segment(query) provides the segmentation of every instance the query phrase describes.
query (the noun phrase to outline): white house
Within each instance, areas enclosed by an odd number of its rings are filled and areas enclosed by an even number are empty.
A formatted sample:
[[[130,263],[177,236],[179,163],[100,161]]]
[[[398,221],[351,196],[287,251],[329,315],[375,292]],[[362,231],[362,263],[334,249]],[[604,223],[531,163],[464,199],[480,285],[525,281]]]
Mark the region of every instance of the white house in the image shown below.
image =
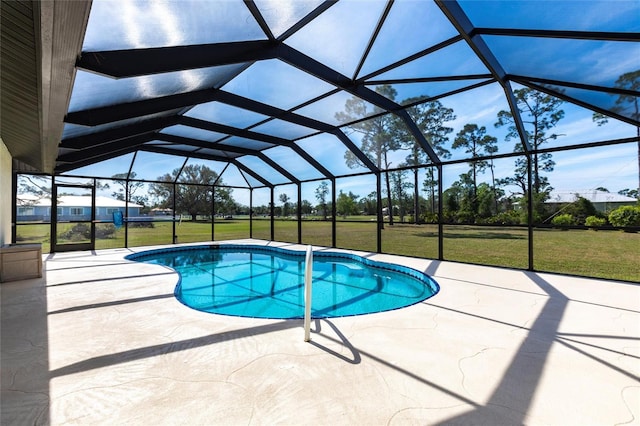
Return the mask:
[[[624,205],[635,205],[638,201],[634,198],[622,195],[593,189],[594,190],[557,191],[551,192],[550,197],[546,202],[546,204],[553,205],[561,205],[575,202],[580,197],[584,198],[590,201],[599,212],[608,212]]]
[[[16,220],[19,222],[40,221],[48,222],[51,218],[51,199],[47,198],[38,198],[27,195],[18,195],[17,200],[17,216]],[[61,195],[58,199],[57,216],[59,220],[91,220],[91,196]],[[114,211],[121,211],[124,216],[135,217],[140,215],[140,210],[143,206],[132,203],[128,203],[128,212],[126,212],[127,204],[123,201],[103,196],[95,196],[96,209],[95,216],[95,220],[112,220]]]

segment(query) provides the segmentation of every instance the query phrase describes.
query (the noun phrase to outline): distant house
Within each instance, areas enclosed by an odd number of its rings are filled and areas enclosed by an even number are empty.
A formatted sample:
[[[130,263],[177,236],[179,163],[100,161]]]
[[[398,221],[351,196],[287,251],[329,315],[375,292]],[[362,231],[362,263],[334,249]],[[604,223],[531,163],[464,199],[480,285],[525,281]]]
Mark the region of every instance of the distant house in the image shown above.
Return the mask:
[[[552,192],[549,199],[545,203],[548,205],[559,208],[563,205],[575,202],[580,197],[584,198],[590,201],[599,212],[608,212],[622,206],[629,205],[634,205],[638,202],[635,198],[625,196],[615,193],[611,193],[598,190],[579,190],[577,191],[560,191]]]
[[[17,216],[16,218],[18,222],[48,222],[51,218],[51,200],[46,198],[39,199],[32,197],[23,195],[19,195],[17,199]],[[59,221],[78,221],[91,220],[91,196],[73,196],[63,195],[58,198],[57,217]],[[140,216],[140,210],[143,206],[132,203],[128,203],[128,213],[126,203],[123,201],[103,196],[95,196],[96,207],[95,220],[112,220],[114,211],[120,211],[126,217],[135,217]]]
[[[150,213],[151,215],[156,216],[172,216],[173,214],[173,210],[168,208],[153,208]]]

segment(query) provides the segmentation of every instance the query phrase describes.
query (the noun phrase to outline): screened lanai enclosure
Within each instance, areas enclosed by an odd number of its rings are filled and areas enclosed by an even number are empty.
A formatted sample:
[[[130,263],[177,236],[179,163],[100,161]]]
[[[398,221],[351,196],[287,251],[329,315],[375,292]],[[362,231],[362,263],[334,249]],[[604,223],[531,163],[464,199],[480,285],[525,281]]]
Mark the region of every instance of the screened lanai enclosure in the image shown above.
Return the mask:
[[[57,97],[66,110],[50,135],[56,143],[50,162],[14,155],[14,242],[42,242],[46,251],[112,248],[246,238],[271,240],[632,281],[640,281],[638,192],[640,177],[640,2],[632,1],[548,1],[414,1],[410,0],[326,1],[104,1],[55,6],[74,10],[79,42],[52,46],[68,56],[73,70]],[[20,17],[22,3],[3,3],[4,13]]]

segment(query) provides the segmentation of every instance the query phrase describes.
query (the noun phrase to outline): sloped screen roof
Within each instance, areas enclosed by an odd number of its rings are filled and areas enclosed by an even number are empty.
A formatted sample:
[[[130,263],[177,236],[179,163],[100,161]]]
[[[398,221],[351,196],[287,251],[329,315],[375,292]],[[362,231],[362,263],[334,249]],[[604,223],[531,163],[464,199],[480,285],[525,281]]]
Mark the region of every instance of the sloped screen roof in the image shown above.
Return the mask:
[[[511,110],[521,140],[526,132],[513,95],[517,87],[533,88],[633,126],[640,126],[638,99],[640,64],[640,2],[572,1],[457,1],[435,2],[420,0],[318,1],[306,0],[200,1],[134,1],[118,2],[94,0],[76,73],[55,171],[61,173],[120,157],[125,159],[120,172],[130,170],[131,153],[145,152],[219,162],[236,167],[248,186],[266,186],[334,176],[343,172],[348,151],[361,171],[377,171],[386,166],[360,151],[363,141],[357,130],[359,124],[391,114],[422,151],[425,163],[439,164],[443,159],[412,108],[430,101],[458,98],[458,110],[475,117],[499,109]],[[512,142],[500,149],[512,152]]]

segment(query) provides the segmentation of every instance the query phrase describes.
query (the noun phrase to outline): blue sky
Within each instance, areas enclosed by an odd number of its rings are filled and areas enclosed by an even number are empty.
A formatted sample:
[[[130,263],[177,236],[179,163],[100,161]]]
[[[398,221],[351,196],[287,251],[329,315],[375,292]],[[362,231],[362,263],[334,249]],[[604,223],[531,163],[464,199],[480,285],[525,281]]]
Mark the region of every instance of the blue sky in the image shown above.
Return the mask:
[[[364,76],[457,34],[435,3],[419,0],[396,1],[360,71],[357,66],[386,3],[382,0],[345,0],[329,8],[321,16],[285,41],[288,45],[350,77]],[[141,48],[263,39],[267,38],[240,0],[215,1],[209,0],[180,1],[94,0],[83,51]],[[482,36],[507,73],[611,86],[620,74],[640,69],[640,43],[545,39],[528,37]],[[474,24],[481,27],[640,32],[640,2],[623,0],[608,1],[474,1],[459,2]],[[70,111],[210,87],[238,68],[234,65],[118,80],[78,71]],[[548,177],[556,190],[575,190],[605,187],[614,192],[638,186],[637,148],[634,143],[593,149],[553,153],[557,169]],[[334,87],[277,59],[255,62],[221,89],[287,110]],[[496,83],[440,99],[441,104],[454,110],[457,118],[446,125],[453,128],[449,142],[467,122],[483,126],[498,139],[499,153],[512,152],[515,141],[505,142],[506,128],[494,128],[497,112],[508,108],[502,88]],[[445,77],[488,72],[463,40],[446,48],[371,78]],[[546,146],[554,147],[636,136],[636,127],[613,120],[601,128],[592,123],[591,111],[564,102],[565,117],[553,131],[563,135]],[[294,1],[256,0],[256,4],[277,37],[320,3],[316,0]],[[324,136],[300,140],[298,144],[333,173],[348,173],[343,160],[345,148],[340,142]],[[245,128],[257,123],[265,117],[216,103],[193,107],[186,115]],[[132,168],[139,177],[153,179],[182,165],[181,158],[142,153]],[[350,94],[343,91],[295,112],[336,125],[335,113],[341,111]],[[304,161],[281,147],[264,152],[302,179],[317,177],[317,171],[309,172]],[[455,86],[441,83],[397,84],[398,102],[410,96],[436,95]],[[309,134],[311,130],[276,120],[251,130],[292,139]],[[131,155],[81,170],[77,173],[108,176],[127,170]],[[338,180],[338,188],[364,196],[376,188],[370,176]],[[445,189],[469,168],[466,163],[446,168],[444,175]],[[498,177],[509,176],[514,159],[499,160]],[[222,177],[228,184],[245,184],[242,178],[230,168]],[[303,185],[303,198],[315,202],[313,191],[320,182]],[[89,134],[93,129],[69,125],[66,134]],[[283,191],[292,199],[298,198],[293,185],[277,189],[276,198]],[[392,167],[403,162],[406,152],[391,154]],[[215,141],[220,135],[198,131],[199,139]],[[224,164],[189,160],[222,171]],[[187,135],[194,131],[177,127],[166,132]],[[248,203],[247,191],[237,191],[238,202]],[[248,168],[264,167],[259,160],[246,161]],[[268,196],[256,196],[253,204],[265,204]],[[453,159],[464,159],[464,152],[451,150]],[[274,183],[283,181],[282,177],[272,173]],[[358,145],[357,134],[351,136]]]

